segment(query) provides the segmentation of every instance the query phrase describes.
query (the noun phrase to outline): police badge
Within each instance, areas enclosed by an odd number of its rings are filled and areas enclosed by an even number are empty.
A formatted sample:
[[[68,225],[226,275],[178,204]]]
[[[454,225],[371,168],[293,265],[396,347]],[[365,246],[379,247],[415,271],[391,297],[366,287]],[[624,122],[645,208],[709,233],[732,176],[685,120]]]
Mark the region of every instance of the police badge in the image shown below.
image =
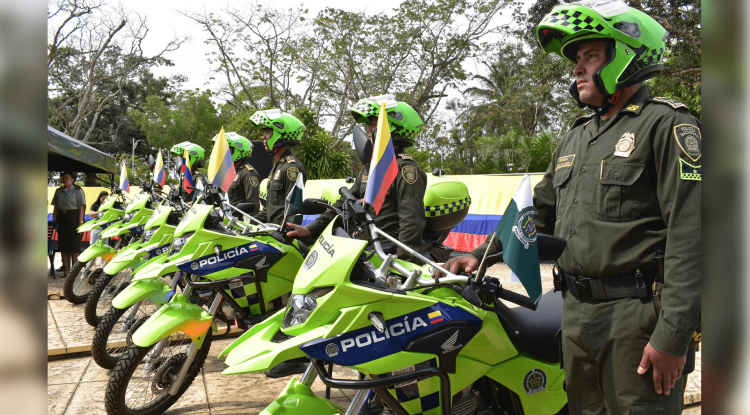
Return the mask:
[[[259,181],[258,183],[258,178],[255,176],[251,176],[249,182],[250,180],[250,184],[254,187],[258,187]]]
[[[615,156],[622,157],[630,157],[631,154],[635,147],[634,143],[635,137],[633,133],[627,132],[622,136],[616,145],[616,150],[614,153]]]
[[[402,169],[402,176],[407,183],[411,185],[412,184],[414,184],[417,180],[417,170],[415,166],[404,166]]]

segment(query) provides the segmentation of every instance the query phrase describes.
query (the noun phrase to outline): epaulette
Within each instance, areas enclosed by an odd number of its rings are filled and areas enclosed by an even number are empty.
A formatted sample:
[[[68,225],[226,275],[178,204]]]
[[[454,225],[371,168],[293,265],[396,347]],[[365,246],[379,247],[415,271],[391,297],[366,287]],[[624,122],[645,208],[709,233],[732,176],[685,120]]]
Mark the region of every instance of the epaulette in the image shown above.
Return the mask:
[[[588,115],[580,117],[574,121],[573,125],[572,125],[571,129],[576,127],[580,125],[584,125],[589,122],[590,122],[594,115],[593,113]]]
[[[250,171],[254,170],[254,168],[253,167],[248,165],[244,165],[245,168]]]
[[[287,156],[286,159],[287,163],[291,163],[295,162],[296,159],[292,156]]]
[[[405,160],[413,160],[413,158],[410,154],[403,152],[401,153],[399,153],[398,156],[399,157]]]
[[[650,101],[660,103],[667,105],[668,105],[675,109],[684,108],[689,111],[689,107],[683,103],[680,102],[676,100],[670,98],[660,97],[650,97]]]
[[[73,185],[73,188],[76,190],[82,190],[82,188],[78,185]]]

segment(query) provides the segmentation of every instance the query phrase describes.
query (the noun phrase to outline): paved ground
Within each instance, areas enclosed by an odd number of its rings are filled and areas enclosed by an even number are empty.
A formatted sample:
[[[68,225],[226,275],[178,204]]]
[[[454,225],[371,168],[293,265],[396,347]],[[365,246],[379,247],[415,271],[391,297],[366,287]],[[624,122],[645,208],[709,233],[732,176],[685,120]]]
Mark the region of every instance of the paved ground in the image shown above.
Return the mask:
[[[48,354],[50,358],[48,365],[48,414],[80,414],[91,415],[104,413],[104,392],[110,373],[96,365],[90,357],[64,357],[72,353],[80,354],[90,349],[90,344],[94,331],[83,319],[83,305],[73,305],[64,300],[48,300]],[[261,374],[248,374],[237,376],[223,376],[219,373],[227,366],[215,357],[234,339],[214,340],[205,366],[188,391],[167,414],[257,414],[275,399],[291,378],[271,379]],[[685,402],[694,404],[687,406],[683,414],[694,415],[700,414],[700,353],[698,353],[696,371],[689,376]],[[506,288],[522,292],[521,284],[510,282],[510,271],[504,264],[491,267],[487,275],[499,278]],[[347,407],[354,394],[352,390],[333,390],[331,399],[342,408]],[[551,275],[551,266],[542,265],[543,292],[552,288]],[[48,279],[48,292],[55,295],[62,292],[63,280]],[[336,367],[336,377],[354,378],[352,370]],[[312,388],[318,396],[324,396],[325,388],[318,379]]]

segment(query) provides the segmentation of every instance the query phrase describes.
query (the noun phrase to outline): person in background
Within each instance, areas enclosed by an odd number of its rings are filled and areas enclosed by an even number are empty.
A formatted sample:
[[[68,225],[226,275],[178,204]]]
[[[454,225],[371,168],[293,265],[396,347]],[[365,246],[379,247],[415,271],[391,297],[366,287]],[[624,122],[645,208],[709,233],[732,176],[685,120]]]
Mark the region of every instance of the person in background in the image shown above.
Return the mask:
[[[92,205],[88,215],[93,218],[97,216],[100,207],[109,194],[105,191],[101,191],[96,200]],[[99,239],[99,235],[103,229],[95,229],[91,231],[90,245],[93,245]]]
[[[76,262],[81,249],[81,235],[77,232],[77,228],[84,222],[85,199],[85,195],[80,186],[74,185],[76,173],[66,172],[61,175],[63,186],[56,190],[51,202],[54,207],[53,214],[53,222],[58,223],[58,251],[60,251],[63,263],[64,274],[62,278],[66,277],[70,270],[71,261]]]

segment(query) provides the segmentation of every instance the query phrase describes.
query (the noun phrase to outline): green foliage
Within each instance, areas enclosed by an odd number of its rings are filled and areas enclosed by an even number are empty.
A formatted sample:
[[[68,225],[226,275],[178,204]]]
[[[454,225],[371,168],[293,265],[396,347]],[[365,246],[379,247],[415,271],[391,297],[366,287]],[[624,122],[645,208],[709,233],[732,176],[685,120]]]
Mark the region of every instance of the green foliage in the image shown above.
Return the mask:
[[[476,174],[532,172],[545,172],[551,162],[555,149],[559,141],[559,136],[547,133],[542,133],[536,136],[523,136],[514,131],[502,136],[489,136],[481,137],[478,141],[478,148],[481,156],[474,170]]]
[[[351,167],[351,153],[334,147],[336,140],[329,135],[326,131],[321,131],[311,136],[307,135],[303,136],[302,143],[294,147],[294,153],[302,162],[308,173],[308,180],[313,179],[335,179],[344,178],[353,174]]]
[[[156,148],[168,149],[179,142],[188,141],[199,145],[205,149],[209,155],[212,147],[211,139],[219,132],[225,121],[224,117],[219,115],[211,99],[212,95],[210,91],[185,91],[177,95],[172,105],[168,105],[156,96],[149,96],[143,111],[133,110],[128,114],[146,133],[149,144]]]

